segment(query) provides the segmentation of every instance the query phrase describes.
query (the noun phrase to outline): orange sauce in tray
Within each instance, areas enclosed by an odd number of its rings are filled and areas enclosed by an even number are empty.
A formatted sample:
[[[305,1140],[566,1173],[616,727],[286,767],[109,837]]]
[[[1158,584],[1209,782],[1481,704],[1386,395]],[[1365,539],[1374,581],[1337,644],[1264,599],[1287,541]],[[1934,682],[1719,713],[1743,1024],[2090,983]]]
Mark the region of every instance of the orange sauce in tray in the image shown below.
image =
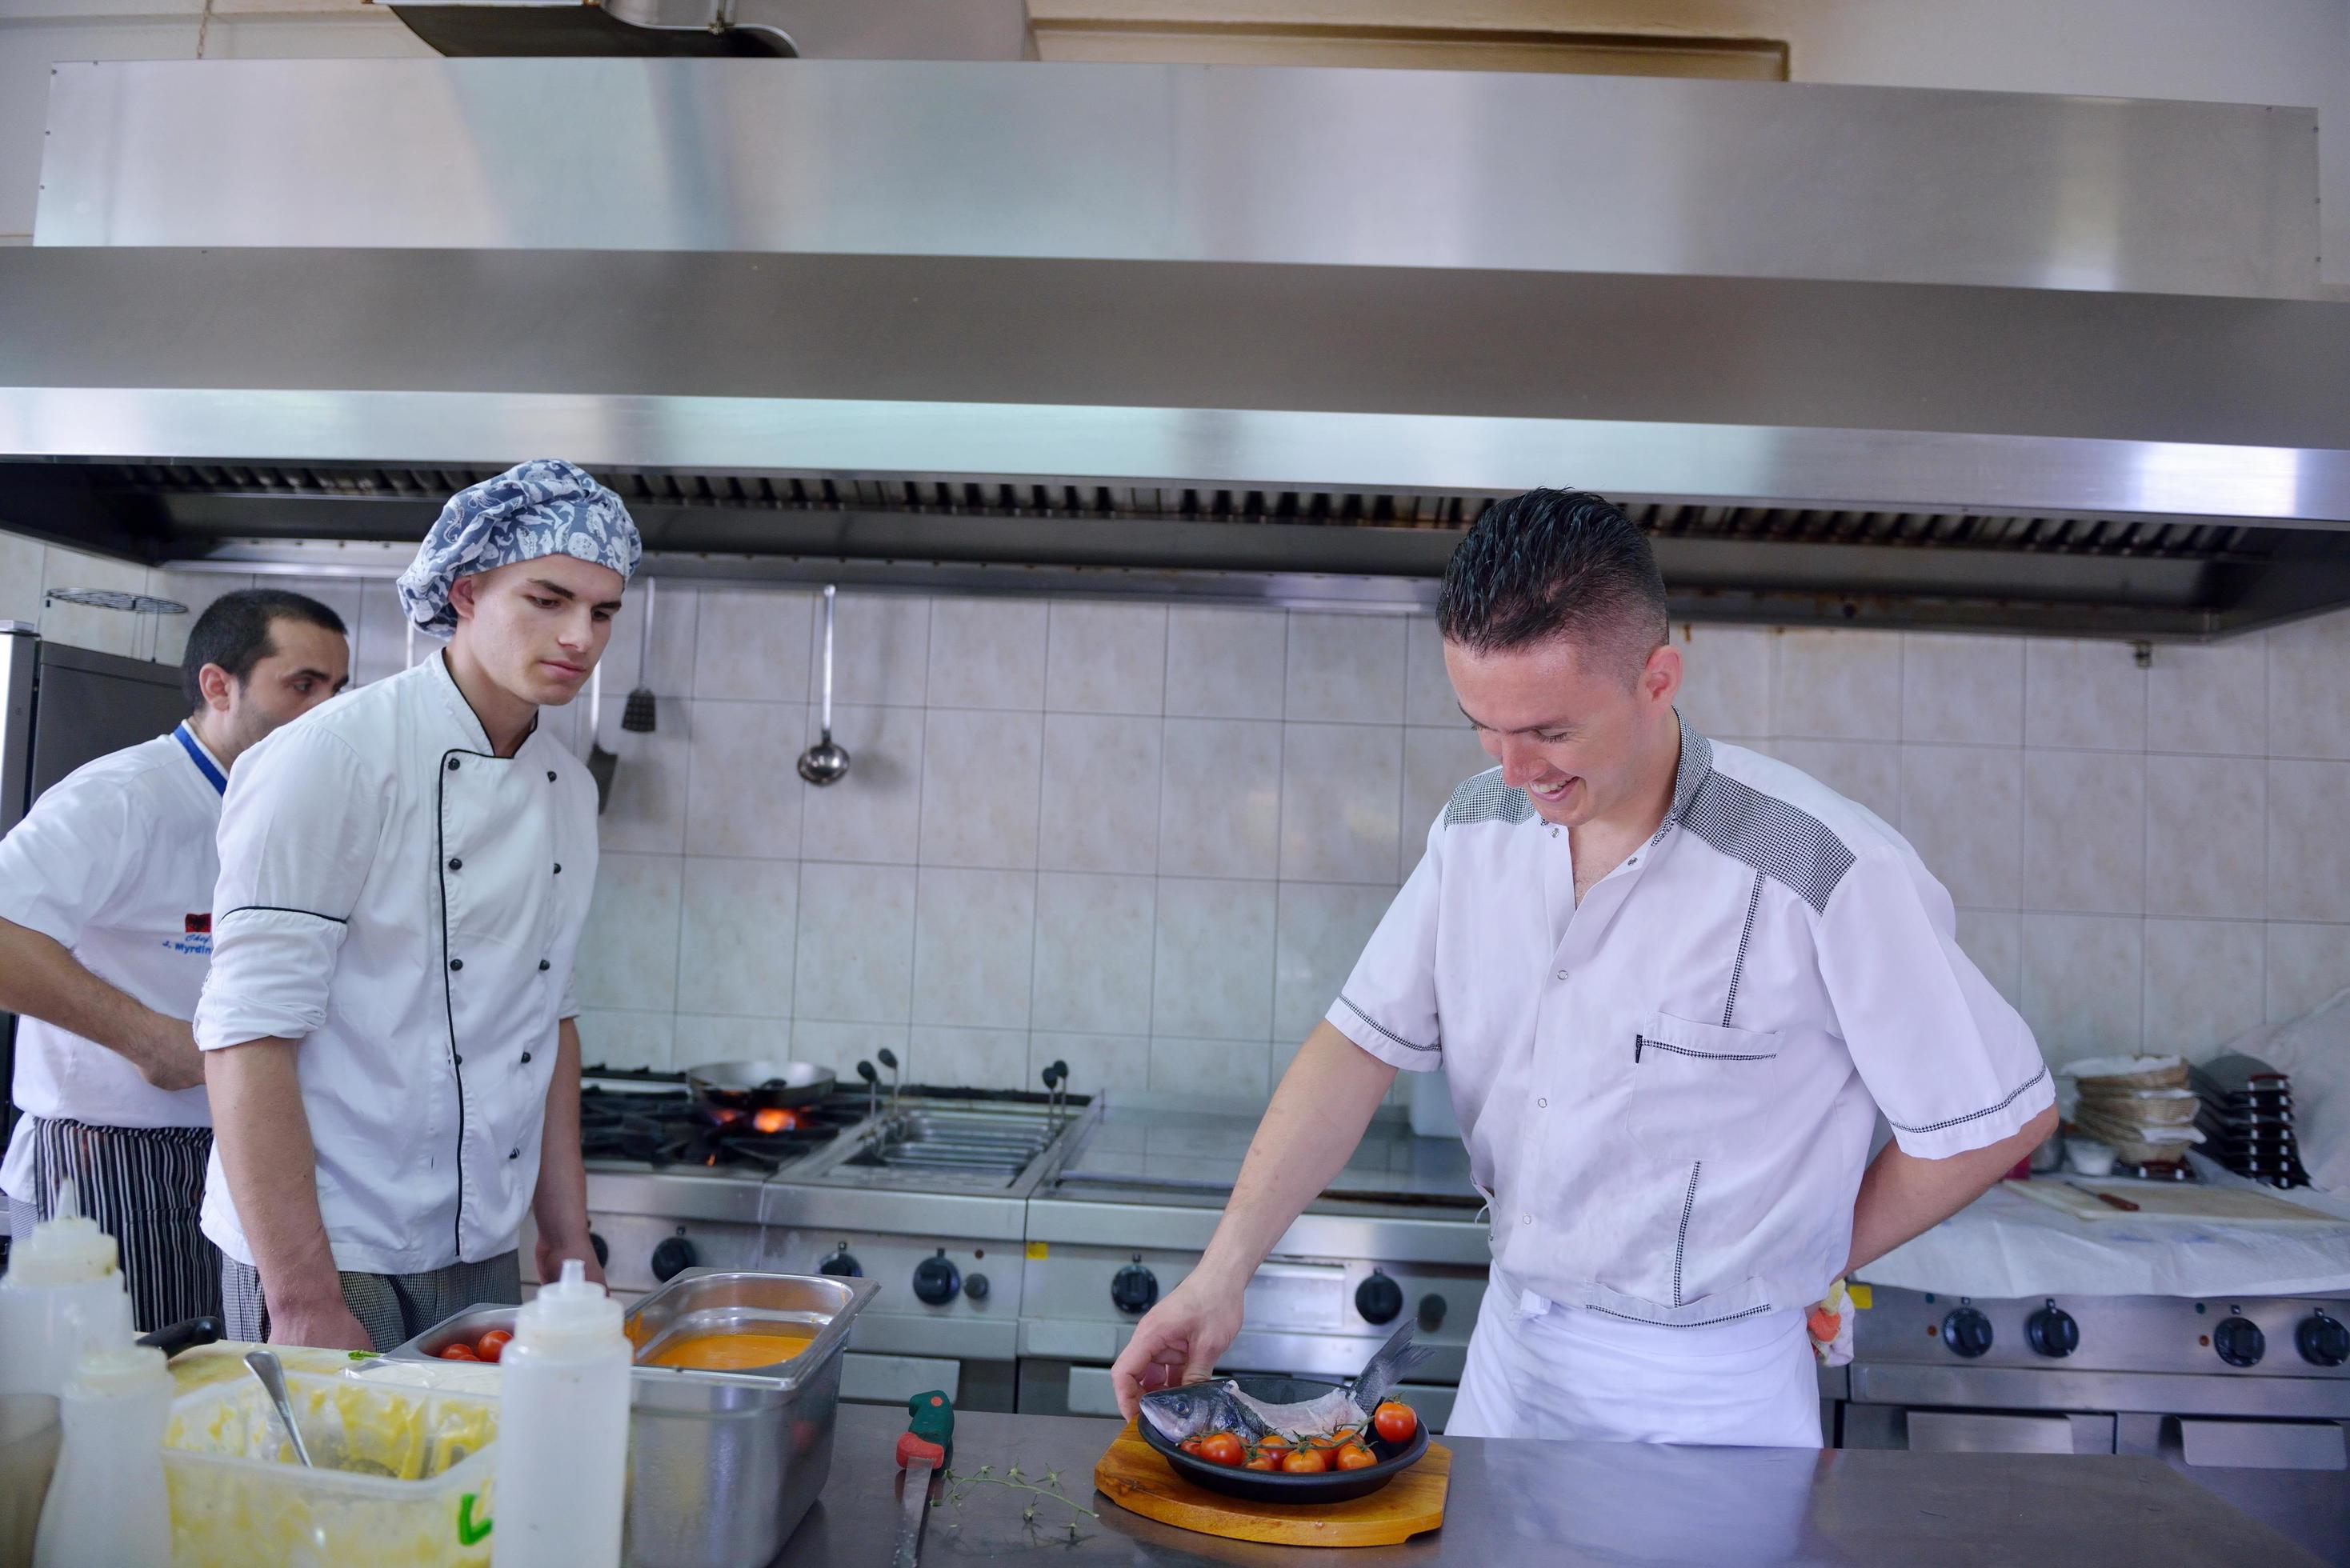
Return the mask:
[[[771,1366],[789,1360],[806,1348],[816,1331],[778,1325],[772,1330],[717,1333],[686,1335],[669,1342],[640,1360],[644,1365],[717,1371],[733,1371]]]

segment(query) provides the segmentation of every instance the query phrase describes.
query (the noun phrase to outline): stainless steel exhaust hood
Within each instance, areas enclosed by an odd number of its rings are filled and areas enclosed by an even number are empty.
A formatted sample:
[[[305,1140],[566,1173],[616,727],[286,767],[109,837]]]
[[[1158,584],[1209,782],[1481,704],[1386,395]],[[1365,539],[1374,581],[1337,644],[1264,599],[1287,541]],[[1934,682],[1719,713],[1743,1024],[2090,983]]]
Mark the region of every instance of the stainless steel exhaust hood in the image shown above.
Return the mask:
[[[660,572],[1273,596],[1296,602],[1423,603],[1453,536],[1490,497],[1545,483],[1618,495],[1652,528],[1684,615],[1793,621],[2030,629],[2125,637],[2210,637],[2350,602],[2350,309],[2315,294],[2310,118],[2303,111],[1726,84],[1361,72],[798,61],[295,62],[60,69],[36,247],[0,254],[0,523],[145,559],[285,568],[389,569],[448,490],[533,452],[591,463],[631,495]]]

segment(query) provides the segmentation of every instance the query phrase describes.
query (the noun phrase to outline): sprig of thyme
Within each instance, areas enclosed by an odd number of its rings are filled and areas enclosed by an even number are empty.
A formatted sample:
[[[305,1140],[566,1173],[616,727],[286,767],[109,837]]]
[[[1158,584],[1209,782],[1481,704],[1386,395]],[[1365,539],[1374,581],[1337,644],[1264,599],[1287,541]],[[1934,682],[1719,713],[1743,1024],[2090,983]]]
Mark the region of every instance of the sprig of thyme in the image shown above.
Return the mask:
[[[1097,1512],[1067,1497],[1062,1489],[1061,1473],[1055,1469],[1045,1469],[1040,1480],[1024,1470],[1015,1460],[998,1474],[993,1466],[983,1464],[968,1473],[950,1469],[945,1475],[947,1497],[931,1502],[933,1509],[947,1501],[959,1509],[981,1486],[994,1486],[1029,1494],[1033,1500],[1024,1506],[1022,1521],[1033,1534],[1036,1530],[1038,1501],[1047,1501],[1060,1503],[1076,1514],[1099,1521]],[[1074,1516],[1065,1522],[1068,1539],[1073,1544],[1079,1537],[1076,1521]]]

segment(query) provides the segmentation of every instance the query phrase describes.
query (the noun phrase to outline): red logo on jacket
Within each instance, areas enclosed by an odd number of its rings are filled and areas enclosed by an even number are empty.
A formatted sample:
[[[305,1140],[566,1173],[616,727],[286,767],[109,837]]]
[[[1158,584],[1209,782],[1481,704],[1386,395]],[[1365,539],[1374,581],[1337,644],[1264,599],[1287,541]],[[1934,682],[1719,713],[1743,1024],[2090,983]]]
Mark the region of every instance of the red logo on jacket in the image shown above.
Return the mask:
[[[184,918],[184,935],[210,934],[212,929],[212,918],[209,912],[200,913],[188,913]]]

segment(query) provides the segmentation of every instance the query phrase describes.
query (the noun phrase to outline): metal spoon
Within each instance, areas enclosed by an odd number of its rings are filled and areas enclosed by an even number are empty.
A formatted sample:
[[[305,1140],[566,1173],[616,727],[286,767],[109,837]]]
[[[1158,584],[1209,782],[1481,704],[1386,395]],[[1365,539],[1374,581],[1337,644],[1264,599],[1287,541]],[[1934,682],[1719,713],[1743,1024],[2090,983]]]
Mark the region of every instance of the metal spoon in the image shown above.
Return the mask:
[[[294,1417],[280,1363],[274,1354],[265,1349],[256,1349],[245,1355],[244,1363],[262,1384],[274,1404],[289,1438],[297,1460],[306,1468],[316,1468]]]
[[[835,586],[827,585],[824,590],[825,626],[823,668],[822,732],[819,742],[804,753],[797,762],[797,772],[806,782],[820,787],[831,785],[846,775],[850,764],[849,753],[832,741],[832,696],[833,689]]]

